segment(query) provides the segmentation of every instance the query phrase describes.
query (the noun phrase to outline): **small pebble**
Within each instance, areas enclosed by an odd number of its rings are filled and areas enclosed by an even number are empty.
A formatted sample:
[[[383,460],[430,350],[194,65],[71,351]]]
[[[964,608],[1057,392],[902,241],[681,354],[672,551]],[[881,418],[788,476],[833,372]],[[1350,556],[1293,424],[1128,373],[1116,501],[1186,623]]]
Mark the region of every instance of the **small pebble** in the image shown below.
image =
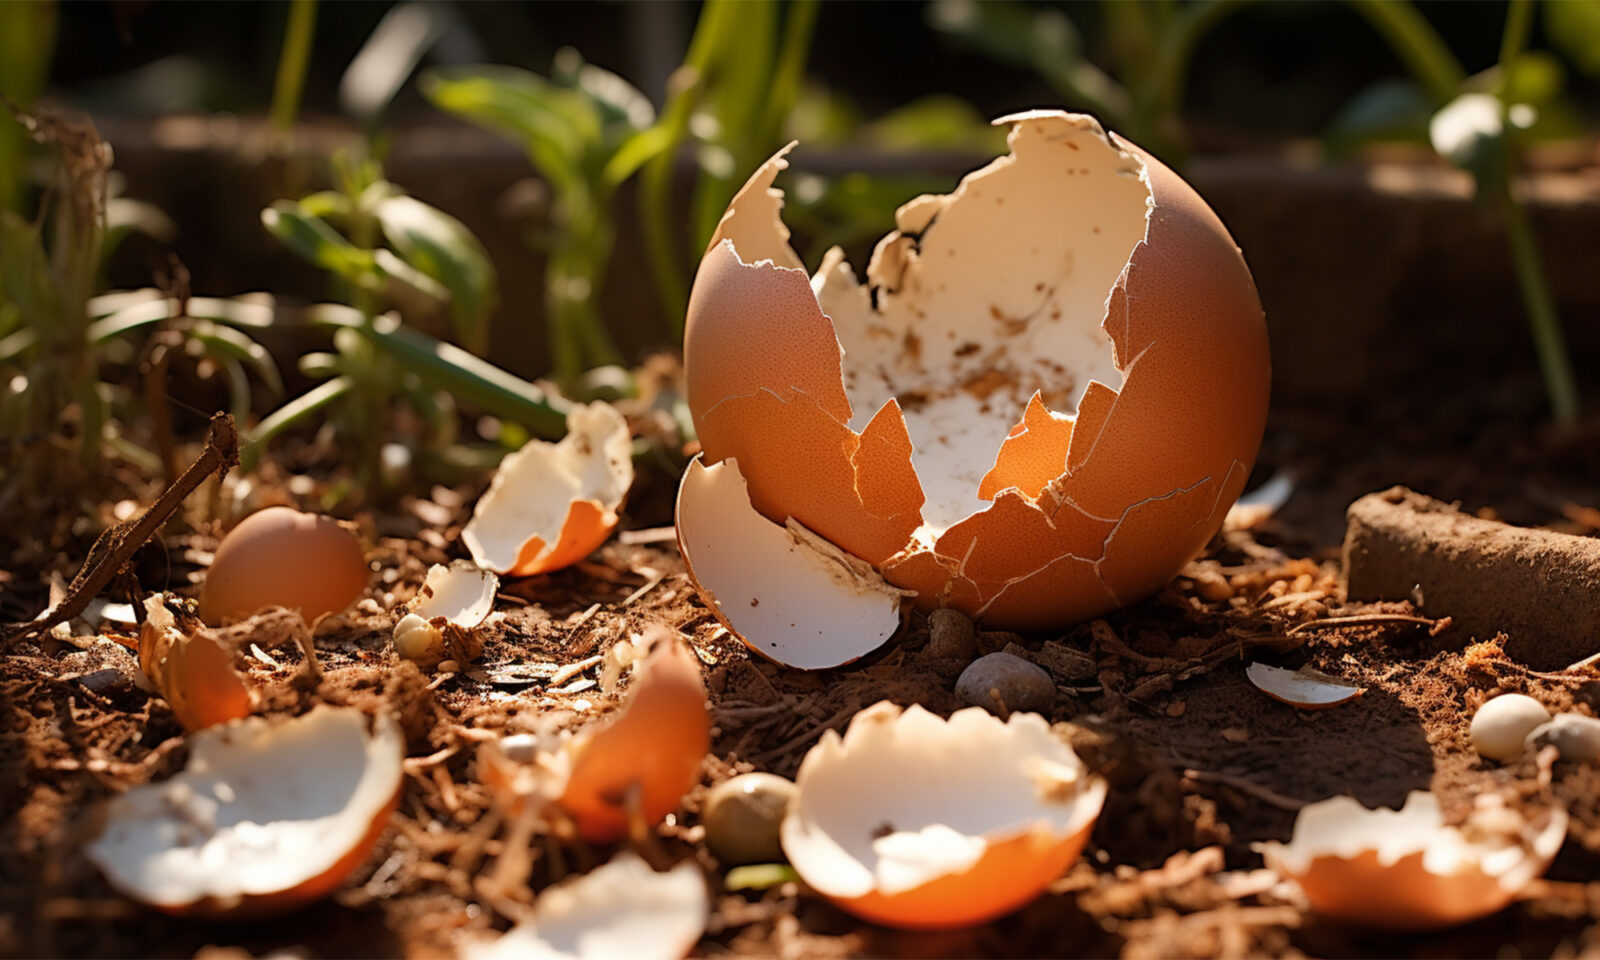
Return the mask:
[[[1528,748],[1537,749],[1547,744],[1555,745],[1559,751],[1561,760],[1571,762],[1594,762],[1600,759],[1600,720],[1578,714],[1560,714],[1533,730],[1527,737],[1526,744]]]
[[[797,789],[792,782],[772,774],[759,772],[740,775],[719,784],[710,791],[701,818],[705,831],[705,840],[712,853],[725,865],[778,862],[785,859],[780,840],[780,827]]]
[[[981,707],[999,716],[1020,711],[1048,713],[1055,703],[1056,685],[1048,673],[1039,666],[1008,653],[992,653],[972,662],[961,674],[956,684],[956,693],[964,702]]]
[[[1523,755],[1525,741],[1533,730],[1549,720],[1550,716],[1545,707],[1532,697],[1520,694],[1507,694],[1490,699],[1481,706],[1471,721],[1469,736],[1474,748],[1483,756],[1503,762],[1512,762]]]
[[[971,661],[977,650],[977,633],[974,624],[965,614],[953,609],[938,609],[929,614],[929,639],[923,653],[930,658],[956,660],[966,663]]]

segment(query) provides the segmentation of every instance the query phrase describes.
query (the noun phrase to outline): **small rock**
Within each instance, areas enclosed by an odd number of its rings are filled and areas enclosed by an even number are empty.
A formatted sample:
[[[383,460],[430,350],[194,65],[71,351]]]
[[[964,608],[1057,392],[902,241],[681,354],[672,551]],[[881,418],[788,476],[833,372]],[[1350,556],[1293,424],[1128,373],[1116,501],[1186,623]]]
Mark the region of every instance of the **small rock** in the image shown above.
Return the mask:
[[[1015,632],[1001,631],[984,631],[978,634],[977,645],[979,653],[988,654],[1003,651],[1009,646],[1024,644],[1025,638]]]
[[[1053,707],[1057,690],[1054,682],[1043,668],[1013,655],[1005,653],[993,653],[975,660],[961,673],[956,685],[956,693],[966,703],[982,707],[997,715],[1020,711],[1046,713]]]
[[[1098,666],[1087,652],[1057,641],[1044,643],[1033,659],[1046,669],[1061,683],[1072,685],[1081,685],[1095,680],[1098,675]]]
[[[1600,720],[1578,714],[1560,714],[1535,729],[1527,736],[1526,747],[1536,749],[1548,744],[1556,746],[1560,753],[1560,759],[1571,762],[1594,762],[1600,759]]]
[[[966,663],[971,661],[977,650],[977,633],[974,624],[965,614],[953,609],[941,608],[929,614],[929,639],[923,653],[930,658],[956,660]]]
[[[1524,744],[1530,733],[1550,719],[1549,713],[1541,703],[1533,698],[1522,694],[1507,694],[1492,698],[1484,703],[1473,717],[1469,731],[1469,737],[1475,749],[1483,756],[1503,762],[1513,762],[1524,753]]]
[[[737,776],[719,784],[710,791],[701,817],[705,830],[705,840],[712,853],[726,865],[776,862],[785,860],[778,831],[797,788],[792,782],[772,774],[756,772]]]

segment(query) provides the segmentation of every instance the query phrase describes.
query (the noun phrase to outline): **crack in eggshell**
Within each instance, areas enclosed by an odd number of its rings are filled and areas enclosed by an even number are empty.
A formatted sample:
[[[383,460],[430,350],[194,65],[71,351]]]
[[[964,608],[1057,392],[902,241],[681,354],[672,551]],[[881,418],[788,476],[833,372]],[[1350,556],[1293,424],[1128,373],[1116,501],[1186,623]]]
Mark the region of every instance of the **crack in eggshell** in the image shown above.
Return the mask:
[[[732,201],[697,275],[686,346],[690,400],[708,462],[738,457],[757,509],[776,522],[794,516],[820,535],[881,568],[890,583],[920,592],[919,607],[954,605],[1000,625],[1053,625],[1052,617],[1085,618],[1158,589],[1208,538],[1221,503],[1240,492],[1264,424],[1268,366],[1259,303],[1238,250],[1210,209],[1171,170],[1085,116],[1035,110],[1009,117],[1011,153],[964,177],[953,194],[917,197],[896,212],[897,228],[878,243],[862,284],[836,247],[804,286],[774,184],[788,147],[761,167]],[[1008,538],[1008,548],[975,553],[973,529]],[[866,468],[866,439],[882,421],[886,438]],[[993,508],[1007,493],[1034,511]],[[1048,548],[1029,548],[1008,534],[1039,537]],[[1051,597],[1052,588],[1077,593],[1069,603]],[[973,450],[995,450],[991,463],[971,455]]]

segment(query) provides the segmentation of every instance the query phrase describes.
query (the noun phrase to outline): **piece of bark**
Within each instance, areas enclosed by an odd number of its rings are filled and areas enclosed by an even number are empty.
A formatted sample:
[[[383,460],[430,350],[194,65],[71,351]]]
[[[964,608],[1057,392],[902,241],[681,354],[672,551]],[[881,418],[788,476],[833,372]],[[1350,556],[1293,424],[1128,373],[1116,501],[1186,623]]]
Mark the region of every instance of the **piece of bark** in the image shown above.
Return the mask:
[[[1600,539],[1522,528],[1471,516],[1444,502],[1399,486],[1360,498],[1348,508],[1343,557],[1348,599],[1362,601],[1412,601],[1427,617],[1452,617],[1455,630],[1483,640],[1506,633],[1506,654],[1539,670],[1558,670],[1600,651]]]

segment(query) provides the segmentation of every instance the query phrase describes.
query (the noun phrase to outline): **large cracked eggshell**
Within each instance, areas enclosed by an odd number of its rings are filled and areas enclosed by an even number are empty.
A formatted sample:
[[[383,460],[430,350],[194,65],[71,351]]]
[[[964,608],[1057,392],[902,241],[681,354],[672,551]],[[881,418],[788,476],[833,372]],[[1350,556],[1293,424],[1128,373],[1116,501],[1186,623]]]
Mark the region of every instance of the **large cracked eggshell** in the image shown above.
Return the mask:
[[[1106,783],[1090,774],[1071,748],[1051,734],[1047,722],[1037,714],[1015,713],[1005,722],[976,707],[957,711],[946,721],[916,705],[905,710],[885,701],[856,714],[843,738],[830,729],[802,761],[796,780],[797,793],[781,829],[782,844],[791,864],[807,883],[842,908],[872,922],[904,928],[937,929],[974,925],[1015,910],[1040,895],[1080,855],[1105,799]]]
[[[464,960],[677,960],[687,956],[704,932],[711,909],[705,878],[693,861],[685,861],[664,872],[655,872],[638,854],[625,850],[589,873],[566,880],[540,892],[531,917],[492,941],[468,944],[462,952]]]
[[[907,592],[890,586],[869,564],[844,552],[791,521],[787,527],[770,521],[751,506],[737,461],[729,459],[707,468],[697,457],[684,474],[677,502],[677,525],[680,549],[691,580],[722,623],[756,653],[785,665],[805,669],[831,668],[853,661],[883,644],[900,625],[900,605]]]
[[[461,536],[477,564],[501,574],[529,576],[561,569],[585,558],[605,541],[618,522],[618,512],[634,479],[630,431],[621,413],[605,402],[574,406],[567,416],[568,434],[555,444],[535,439],[504,459]]]
[[[226,534],[220,543],[202,585],[199,601],[200,618],[211,624],[248,616],[267,606],[279,606],[298,611],[307,623],[345,609],[365,591],[371,577],[360,543],[332,517],[303,513],[281,505],[254,512]]]
[[[1157,591],[1204,545],[1242,489],[1259,447],[1266,415],[1269,363],[1263,314],[1246,264],[1222,224],[1190,187],[1156,160],[1083,115],[1041,109],[1008,117],[1011,153],[966,176],[954,194],[916,198],[897,211],[897,228],[877,244],[863,284],[835,248],[810,278],[789,243],[774,178],[787,164],[782,151],[762,166],[732,201],[699,267],[688,310],[685,351],[688,399],[708,467],[736,458],[755,508],[777,524],[793,519],[831,544],[877,567],[890,584],[918,592],[919,607],[955,607],[995,627],[1042,630],[1089,618]]]
[[[200,731],[190,738],[190,758],[184,770],[168,780],[135,788],[107,803],[104,829],[86,850],[115,889],[138,901],[172,914],[255,916],[289,910],[329,894],[369,855],[386,826],[402,790],[404,743],[398,724],[386,714],[371,722],[358,710],[323,705],[298,718],[279,722],[254,717]]]
[[[1381,928],[1420,931],[1460,924],[1492,914],[1508,905],[1524,887],[1544,873],[1564,842],[1568,818],[1563,810],[1551,809],[1532,822],[1494,795],[1481,796],[1468,822],[1460,827],[1446,826],[1436,795],[1412,790],[1401,810],[1367,808],[1350,796],[1338,796],[1306,806],[1298,813],[1290,842],[1256,844],[1268,866],[1299,884],[1314,911],[1338,919]]]

